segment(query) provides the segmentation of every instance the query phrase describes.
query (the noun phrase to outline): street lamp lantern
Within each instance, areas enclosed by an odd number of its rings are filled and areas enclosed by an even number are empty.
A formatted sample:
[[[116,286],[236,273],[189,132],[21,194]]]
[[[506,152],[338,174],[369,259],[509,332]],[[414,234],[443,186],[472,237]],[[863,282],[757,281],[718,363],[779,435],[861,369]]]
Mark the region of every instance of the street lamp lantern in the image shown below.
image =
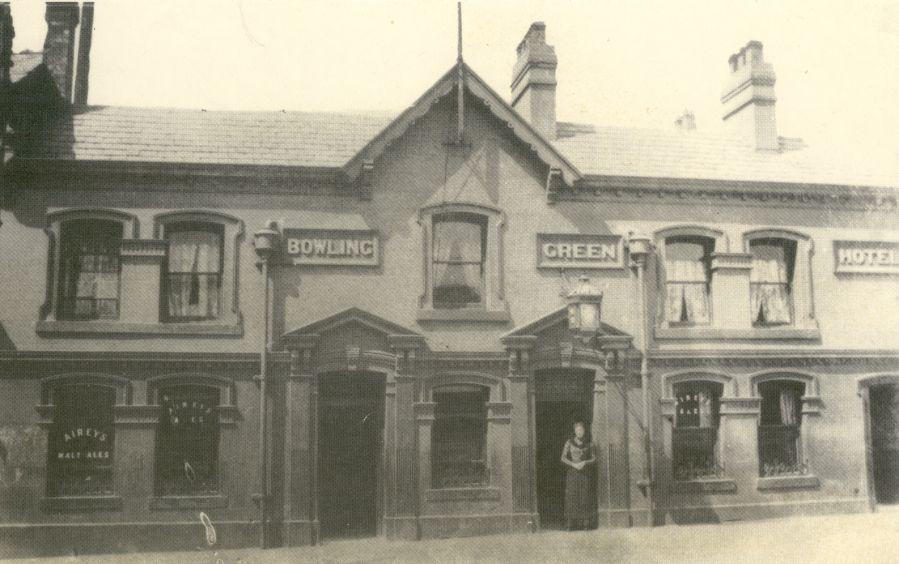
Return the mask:
[[[271,221],[263,228],[254,233],[254,247],[257,254],[262,262],[266,262],[275,251],[280,234],[277,228],[277,222]]]
[[[567,296],[568,308],[568,325],[570,330],[583,338],[588,338],[597,334],[601,327],[601,309],[603,293],[593,284],[587,276],[580,276],[574,288]]]
[[[642,234],[632,234],[629,238],[628,243],[629,253],[632,260],[638,262],[645,260],[652,251],[652,241],[650,237]]]

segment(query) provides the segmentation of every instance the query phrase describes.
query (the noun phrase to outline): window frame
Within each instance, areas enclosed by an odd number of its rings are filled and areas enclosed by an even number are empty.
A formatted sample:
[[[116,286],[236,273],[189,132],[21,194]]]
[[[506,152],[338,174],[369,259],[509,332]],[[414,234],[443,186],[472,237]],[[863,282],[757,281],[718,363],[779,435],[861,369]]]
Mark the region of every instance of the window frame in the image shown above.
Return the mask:
[[[418,224],[421,228],[422,242],[422,287],[417,315],[418,322],[461,321],[475,321],[505,323],[510,320],[504,293],[503,236],[506,214],[497,208],[474,203],[454,202],[437,204],[424,207],[419,210]],[[486,225],[482,252],[484,256],[483,277],[483,292],[482,303],[474,307],[444,308],[434,306],[434,284],[435,274],[433,255],[434,233],[434,217],[449,214],[466,214],[482,217]]]
[[[175,221],[171,221],[163,223],[161,236],[167,243],[167,248],[170,248],[170,235],[176,233],[211,232],[219,236],[219,245],[218,250],[219,256],[217,272],[203,272],[197,274],[206,276],[213,275],[217,276],[218,310],[214,316],[174,316],[169,312],[168,301],[172,274],[192,274],[180,272],[174,273],[169,270],[169,252],[167,252],[163,263],[161,275],[160,319],[165,323],[184,323],[202,321],[214,321],[220,319],[222,315],[223,276],[225,257],[225,239],[224,226],[221,222]]]
[[[121,242],[123,238],[124,227],[120,221],[92,218],[90,219],[72,219],[61,222],[60,259],[58,309],[56,314],[58,319],[70,321],[105,321],[118,320],[121,315]],[[77,303],[80,299],[77,292],[78,284],[77,279],[67,280],[70,275],[86,273],[114,273],[116,281],[116,294],[115,299],[92,296],[88,299],[92,302],[91,313],[87,315],[81,315],[77,313],[78,308]],[[76,240],[80,242],[86,239],[75,233],[76,223],[95,230],[94,235],[99,235],[98,239],[91,239],[94,244],[101,243],[89,253],[76,252]],[[109,270],[84,270],[81,266],[81,259],[86,256],[91,256],[97,259],[104,257],[113,259],[114,267]],[[115,313],[111,316],[101,316],[98,311],[97,301],[115,301]],[[77,269],[71,265],[76,262],[80,264]]]
[[[656,326],[660,328],[679,330],[710,328],[716,326],[713,285],[715,275],[713,261],[715,255],[727,251],[730,245],[725,232],[698,225],[676,225],[659,230],[654,233],[655,246],[658,250],[658,259],[655,263],[657,293]],[[688,322],[669,322],[667,316],[667,287],[668,283],[666,267],[666,242],[672,238],[693,238],[711,241],[708,252],[709,263],[706,267],[707,271],[707,286],[708,320],[700,323]]]
[[[437,490],[459,488],[484,488],[489,486],[491,482],[491,470],[489,462],[489,421],[490,387],[474,384],[446,384],[432,389],[432,396],[434,404],[434,418],[431,430],[431,489]],[[481,462],[483,475],[480,481],[457,484],[447,484],[443,482],[444,476],[438,472],[438,446],[443,424],[449,424],[450,428],[456,428],[447,420],[475,420],[475,414],[461,416],[455,413],[447,417],[442,417],[440,406],[441,402],[440,396],[445,396],[450,394],[479,394],[481,402],[477,415],[477,425],[483,428],[477,430],[483,434],[479,437],[480,443],[479,447],[483,459]]]
[[[48,238],[47,270],[44,302],[41,306],[38,314],[39,320],[53,322],[58,321],[84,323],[90,325],[94,324],[115,323],[117,319],[102,318],[98,319],[70,318],[61,314],[63,290],[63,251],[66,244],[63,240],[63,225],[71,222],[80,221],[107,221],[120,223],[122,227],[121,241],[139,238],[140,223],[135,215],[116,210],[97,208],[70,208],[57,210],[47,214],[47,225],[44,230]],[[119,283],[118,310],[120,316],[122,303],[121,286],[121,254],[119,264]]]
[[[794,283],[798,253],[798,245],[795,239],[779,237],[754,237],[747,240],[747,251],[752,257],[753,265],[755,261],[755,255],[752,247],[764,245],[775,246],[774,242],[782,243],[787,279],[786,283],[752,282],[752,273],[750,269],[750,305],[752,301],[752,297],[755,287],[762,285],[778,285],[785,286],[785,291],[787,298],[787,305],[789,312],[789,320],[784,322],[759,321],[757,312],[750,310],[750,319],[753,327],[773,327],[793,325],[796,315],[794,303]]]
[[[488,220],[484,215],[467,212],[441,212],[432,215],[431,268],[433,275],[431,281],[431,291],[433,295],[433,308],[438,309],[482,308],[486,302],[486,269],[488,229]],[[436,246],[438,242],[437,231],[437,226],[443,223],[463,224],[477,226],[480,232],[479,250],[480,259],[476,261],[445,259],[438,259]],[[438,298],[437,268],[439,264],[446,265],[479,266],[478,286],[478,302],[459,302],[445,303]]]
[[[220,284],[219,316],[212,318],[179,318],[171,319],[167,314],[167,284],[165,280],[168,273],[168,250],[161,269],[161,280],[159,296],[160,323],[169,326],[215,326],[222,325],[239,327],[242,323],[239,300],[241,243],[245,232],[244,222],[237,217],[213,211],[201,210],[180,210],[161,213],[154,216],[154,239],[168,241],[164,238],[170,226],[188,224],[214,226],[221,231]]]
[[[676,382],[672,384],[672,394],[675,410],[672,426],[672,471],[676,481],[698,481],[721,478],[725,475],[724,464],[722,459],[720,434],[722,419],[722,398],[725,392],[725,385],[719,381],[699,378]],[[682,434],[689,436],[694,435],[713,434],[713,444],[711,449],[713,472],[681,477],[678,473],[677,461],[682,457],[677,445],[682,441],[677,436]],[[677,399],[681,393],[690,393],[689,389],[681,392],[685,388],[692,388],[694,393],[701,387],[711,392],[712,412],[712,425],[708,426],[680,424],[681,418]],[[712,429],[714,433],[702,433],[702,429]]]
[[[809,236],[795,231],[767,228],[748,231],[743,234],[743,247],[746,254],[752,255],[752,242],[760,240],[777,240],[790,241],[794,246],[794,255],[792,273],[790,284],[790,295],[791,323],[757,323],[751,312],[751,287],[748,307],[750,307],[750,320],[753,328],[763,333],[785,328],[806,329],[817,331],[817,323],[815,314],[812,270],[812,263],[814,252],[814,242]]]
[[[801,434],[802,430],[802,399],[805,395],[806,383],[788,379],[769,379],[758,384],[758,395],[760,399],[760,407],[757,431],[757,439],[760,477],[778,477],[794,475],[805,475],[807,472],[803,458]],[[773,393],[780,394],[783,388],[791,387],[800,391],[795,399],[796,423],[791,425],[784,424],[782,417],[778,412],[779,423],[772,423],[766,422],[767,395]],[[792,436],[792,456],[795,460],[791,463],[767,460],[764,447],[768,440],[762,437],[769,432],[775,433],[779,431],[786,435],[788,430]],[[786,466],[792,464],[793,469],[785,468],[778,472],[778,467],[782,464]]]

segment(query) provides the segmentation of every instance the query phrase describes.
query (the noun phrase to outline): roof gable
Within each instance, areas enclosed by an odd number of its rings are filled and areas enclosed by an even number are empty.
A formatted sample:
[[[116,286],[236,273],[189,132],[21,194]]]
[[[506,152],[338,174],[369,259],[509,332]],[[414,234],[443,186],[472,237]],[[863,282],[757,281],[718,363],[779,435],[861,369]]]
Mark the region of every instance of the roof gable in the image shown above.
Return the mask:
[[[554,328],[560,325],[567,325],[568,314],[566,305],[538,319],[513,330],[503,336],[503,340],[518,337],[531,337],[540,335],[549,329]],[[598,335],[608,340],[625,339],[629,342],[632,336],[602,321]]]
[[[343,168],[350,181],[356,179],[362,171],[365,164],[374,160],[379,156],[395,141],[403,135],[414,122],[424,116],[435,103],[448,94],[457,86],[457,75],[461,68],[465,88],[469,93],[482,101],[492,114],[511,128],[515,136],[537,154],[540,159],[552,169],[560,171],[566,183],[571,185],[582,176],[579,170],[561,153],[526,121],[469,67],[463,62],[459,62],[448,71],[418,99],[364,146]]]
[[[359,308],[352,307],[284,334],[281,340],[290,340],[304,336],[315,335],[352,323],[357,323],[389,336],[397,336],[414,337],[424,339],[422,335],[405,327]]]

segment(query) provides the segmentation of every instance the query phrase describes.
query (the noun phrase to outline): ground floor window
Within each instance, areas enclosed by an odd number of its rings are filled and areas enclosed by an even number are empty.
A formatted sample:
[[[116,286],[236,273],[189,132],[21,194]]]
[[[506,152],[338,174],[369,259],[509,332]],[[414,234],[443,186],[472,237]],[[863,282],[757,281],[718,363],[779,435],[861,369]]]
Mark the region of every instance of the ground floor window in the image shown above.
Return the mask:
[[[759,384],[759,393],[761,397],[761,413],[758,432],[759,464],[760,475],[764,477],[773,476],[803,474],[805,470],[800,454],[801,398],[804,392],[804,384],[786,381],[772,381]]]
[[[722,394],[722,385],[714,382],[692,381],[675,385],[674,390],[676,401],[675,424],[673,431],[673,454],[674,474],[676,480],[689,480],[720,476],[724,472],[718,456],[718,431],[720,415],[720,398]]]
[[[432,484],[434,488],[469,487],[486,485],[489,481],[488,465],[486,460],[487,410],[488,388],[467,386],[463,387],[444,388],[434,393],[436,405],[435,418],[432,433]]]
[[[81,384],[56,386],[53,390],[53,399],[55,410],[53,422],[48,439],[48,453],[47,491],[50,496],[108,495],[113,492],[114,421],[115,389],[109,386]]]
[[[156,495],[198,495],[217,492],[217,470],[219,435],[219,420],[218,416],[219,390],[210,386],[196,385],[174,385],[160,388],[158,396],[161,407],[161,413],[156,442]]]

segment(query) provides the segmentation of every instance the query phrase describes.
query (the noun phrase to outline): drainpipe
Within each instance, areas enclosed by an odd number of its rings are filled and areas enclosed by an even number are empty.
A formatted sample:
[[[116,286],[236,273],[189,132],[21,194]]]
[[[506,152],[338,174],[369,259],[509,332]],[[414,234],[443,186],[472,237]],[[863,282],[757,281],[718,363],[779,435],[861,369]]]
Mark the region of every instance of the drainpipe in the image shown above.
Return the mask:
[[[271,496],[268,462],[267,389],[268,361],[270,346],[270,324],[271,316],[269,263],[276,249],[280,234],[277,228],[277,223],[272,221],[266,227],[254,233],[254,247],[258,257],[264,286],[264,299],[263,316],[264,334],[260,349],[259,400],[259,431],[258,443],[259,471],[261,492],[253,496],[258,501],[260,510],[260,547],[264,549],[269,547],[269,504]]]
[[[643,480],[646,485],[646,494],[650,510],[649,527],[654,526],[654,467],[653,430],[650,393],[649,387],[648,353],[649,351],[647,321],[648,310],[646,299],[645,275],[649,257],[652,251],[652,242],[648,236],[631,234],[629,238],[629,252],[632,266],[636,267],[639,314],[639,332],[641,359],[640,373],[641,377],[644,461],[643,466]]]

